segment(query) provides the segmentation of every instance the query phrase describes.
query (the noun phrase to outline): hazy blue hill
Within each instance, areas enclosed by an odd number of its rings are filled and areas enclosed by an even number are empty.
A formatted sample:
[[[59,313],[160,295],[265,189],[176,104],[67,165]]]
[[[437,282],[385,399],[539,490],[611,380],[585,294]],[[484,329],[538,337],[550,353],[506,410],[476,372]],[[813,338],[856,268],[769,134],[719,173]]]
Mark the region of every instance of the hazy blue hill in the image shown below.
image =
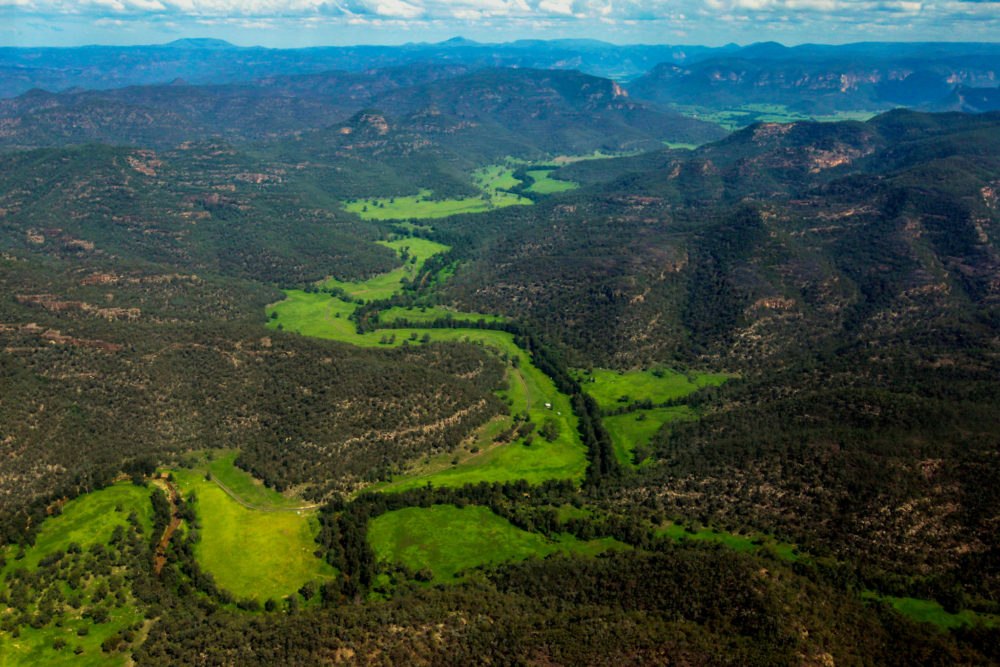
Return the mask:
[[[628,99],[623,90],[612,81],[575,72],[510,68],[470,69],[462,66],[419,64],[360,72],[328,72],[290,77],[268,77],[252,83],[200,86],[177,82],[167,85],[133,86],[107,91],[77,91],[55,94],[37,90],[0,102],[0,118],[8,119],[0,133],[0,145],[19,149],[95,141],[168,148],[182,141],[221,136],[234,141],[264,141],[332,125],[366,107],[377,107],[396,117],[432,108],[500,131],[520,136],[519,143],[531,146],[513,151],[520,156],[527,152],[653,149],[663,141],[702,142],[725,134],[717,126]]]
[[[993,86],[999,70],[1000,47],[994,44],[925,45],[921,44],[856,44],[839,46],[805,45],[790,48],[774,43],[752,45],[732,53],[711,56],[694,63],[663,62],[627,86],[636,97],[670,104],[693,105],[711,109],[727,108],[750,104],[783,105],[800,112],[821,114],[847,110],[876,110],[937,102],[951,91],[957,81],[972,86]]]
[[[166,82],[181,77],[196,84],[229,83],[265,77],[311,73],[329,70],[360,71],[428,62],[476,67],[516,66],[521,67],[576,69],[596,75],[628,79],[639,75],[663,61],[689,61],[716,51],[706,47],[685,47],[630,45],[621,46],[591,41],[562,40],[554,41],[525,41],[502,44],[484,44],[458,39],[436,44],[408,44],[397,46],[318,47],[299,49],[272,49],[257,47],[238,47],[213,39],[187,39],[161,45],[118,47],[97,46],[64,49],[0,47],[0,71],[8,75],[0,79],[0,97],[10,97],[36,87],[57,91],[73,87],[104,89]]]
[[[240,48],[224,40],[211,38],[185,38],[172,41],[162,45],[167,48],[188,49],[203,49],[207,50],[224,49],[231,49]]]

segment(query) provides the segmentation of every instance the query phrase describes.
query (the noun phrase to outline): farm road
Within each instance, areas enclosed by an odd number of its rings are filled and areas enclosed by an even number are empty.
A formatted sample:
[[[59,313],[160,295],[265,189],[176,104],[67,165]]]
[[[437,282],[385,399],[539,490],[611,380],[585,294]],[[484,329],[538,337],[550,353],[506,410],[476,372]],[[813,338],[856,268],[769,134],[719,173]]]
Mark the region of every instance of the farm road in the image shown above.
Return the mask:
[[[237,502],[248,509],[265,512],[296,512],[320,508],[321,504],[316,504],[291,508],[265,508],[254,505],[246,501],[240,497],[230,489],[211,473],[208,473],[209,479],[219,486],[223,491]]]

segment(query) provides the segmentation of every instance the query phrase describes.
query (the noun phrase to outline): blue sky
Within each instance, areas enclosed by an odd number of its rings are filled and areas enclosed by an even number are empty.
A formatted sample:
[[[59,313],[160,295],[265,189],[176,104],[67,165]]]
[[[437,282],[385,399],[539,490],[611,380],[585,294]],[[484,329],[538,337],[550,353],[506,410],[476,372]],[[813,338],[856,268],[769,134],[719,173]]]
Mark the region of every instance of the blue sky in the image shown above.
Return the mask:
[[[775,40],[789,45],[806,42],[835,43],[858,41],[1000,41],[1000,0],[950,0],[945,2],[910,0],[339,0],[0,0],[0,45],[11,46],[160,43],[183,37],[217,37],[244,46],[290,47],[368,43],[383,44],[442,40],[459,35],[479,41],[494,42],[525,38],[589,37],[617,43],[720,44]]]

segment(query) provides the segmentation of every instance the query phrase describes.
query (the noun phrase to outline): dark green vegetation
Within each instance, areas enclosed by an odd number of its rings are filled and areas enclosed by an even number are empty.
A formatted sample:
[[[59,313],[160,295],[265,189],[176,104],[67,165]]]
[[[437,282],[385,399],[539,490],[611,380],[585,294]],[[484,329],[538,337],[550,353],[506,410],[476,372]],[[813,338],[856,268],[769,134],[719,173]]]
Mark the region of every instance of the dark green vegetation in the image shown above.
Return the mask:
[[[162,115],[202,94],[211,100],[236,91],[181,86],[56,96],[55,116],[74,104],[105,111],[161,95],[144,122],[150,136],[124,128],[143,148],[85,145],[10,153],[0,169],[0,506],[2,661],[133,660],[141,664],[384,662],[394,663],[985,664],[998,661],[998,397],[1000,117],[890,112],[865,122],[756,124],[724,138],[628,98],[611,82],[578,74],[436,65],[255,83],[206,130],[195,112],[161,132]],[[424,219],[397,220],[417,202],[433,213],[491,190],[534,203]],[[339,121],[277,120],[281,105],[307,107]],[[264,105],[268,86],[314,91]],[[565,155],[656,148],[624,157],[574,160]],[[691,148],[661,148],[681,127]],[[170,145],[205,131],[228,139]],[[249,97],[274,112],[251,121]],[[352,97],[332,116],[334,93]],[[273,123],[273,137],[246,133]],[[39,143],[77,141],[58,133]]]

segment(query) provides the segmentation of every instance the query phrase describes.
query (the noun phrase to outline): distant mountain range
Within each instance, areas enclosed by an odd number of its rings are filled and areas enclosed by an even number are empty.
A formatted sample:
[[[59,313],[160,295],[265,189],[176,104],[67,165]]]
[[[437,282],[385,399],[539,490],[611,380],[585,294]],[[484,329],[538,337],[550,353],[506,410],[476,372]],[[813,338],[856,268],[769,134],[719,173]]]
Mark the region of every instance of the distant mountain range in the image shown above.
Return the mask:
[[[167,85],[133,86],[112,90],[74,90],[56,94],[36,90],[0,102],[0,147],[31,148],[98,141],[152,147],[172,146],[181,142],[219,136],[232,141],[265,141],[329,127],[368,107],[398,117],[431,110],[451,118],[463,131],[475,128],[483,143],[505,148],[513,156],[537,151],[650,150],[662,146],[662,141],[701,142],[724,136],[720,127],[633,100],[613,81],[570,71],[503,68],[476,69],[455,65],[413,65],[360,72],[333,72],[264,78],[252,83],[197,86],[178,81]]]
[[[740,50],[716,54],[683,63],[663,62],[647,74],[632,81],[628,88],[633,96],[668,104],[693,105],[710,109],[728,108],[751,104],[785,106],[789,109],[807,114],[824,114],[852,110],[876,111],[903,106],[910,107],[939,104],[951,95],[956,86],[995,87],[1000,79],[1000,44],[853,44],[840,46],[806,45],[791,48],[773,43],[761,43]]]
[[[525,40],[502,44],[482,44],[459,38],[437,44],[409,44],[398,46],[360,46],[281,49],[237,46],[215,39],[184,39],[161,45],[121,47],[95,46],[72,48],[0,48],[0,97],[13,97],[36,87],[55,92],[73,88],[103,89],[165,83],[180,78],[194,84],[230,83],[268,77],[338,70],[353,72],[421,63],[454,64],[472,67],[523,67],[574,70],[624,81],[649,71],[660,62],[682,62],[739,49],[736,45],[714,48],[698,46],[640,45],[619,46],[592,40]],[[197,58],[191,58],[192,49],[200,51]]]

